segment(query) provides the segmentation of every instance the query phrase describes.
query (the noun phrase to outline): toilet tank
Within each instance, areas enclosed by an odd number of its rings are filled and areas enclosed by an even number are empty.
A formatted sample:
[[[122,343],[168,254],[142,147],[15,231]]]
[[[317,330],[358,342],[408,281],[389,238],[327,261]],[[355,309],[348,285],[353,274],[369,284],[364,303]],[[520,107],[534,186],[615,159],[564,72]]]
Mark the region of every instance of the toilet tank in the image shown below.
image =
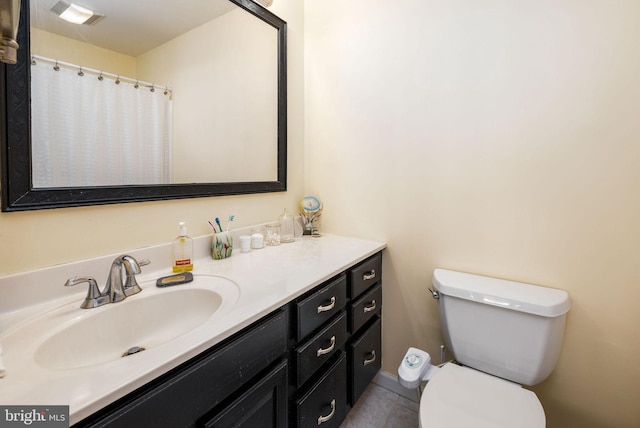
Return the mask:
[[[564,331],[566,314],[570,307],[568,293],[562,290],[435,268],[432,282],[439,294],[439,310],[445,341],[455,360],[469,367],[524,385],[535,385],[546,379],[552,371],[560,354]]]

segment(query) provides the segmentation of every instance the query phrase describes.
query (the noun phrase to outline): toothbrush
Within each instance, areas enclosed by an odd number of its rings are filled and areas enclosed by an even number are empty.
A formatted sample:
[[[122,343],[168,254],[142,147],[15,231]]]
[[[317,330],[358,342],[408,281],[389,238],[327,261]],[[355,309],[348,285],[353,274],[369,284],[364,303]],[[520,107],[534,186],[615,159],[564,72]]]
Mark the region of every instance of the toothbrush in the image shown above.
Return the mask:
[[[208,223],[212,228],[215,234],[217,232],[215,227],[214,224],[210,221],[208,221]]]
[[[230,215],[228,219],[227,226],[226,230],[229,231],[230,231],[230,223],[235,220],[235,215]]]
[[[223,231],[220,221],[218,217],[217,218],[216,216],[215,221],[218,226],[220,230],[220,232],[224,232]]]

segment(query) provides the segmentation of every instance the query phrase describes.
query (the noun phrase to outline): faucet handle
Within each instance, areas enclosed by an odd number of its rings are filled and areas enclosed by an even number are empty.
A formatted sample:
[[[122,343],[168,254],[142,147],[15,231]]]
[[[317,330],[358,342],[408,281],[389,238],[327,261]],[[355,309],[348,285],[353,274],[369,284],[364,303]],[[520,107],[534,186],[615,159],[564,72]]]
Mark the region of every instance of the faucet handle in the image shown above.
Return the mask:
[[[123,256],[122,259],[125,267],[126,277],[125,282],[123,287],[125,295],[127,297],[138,293],[142,291],[136,280],[135,275],[141,273],[140,266],[145,266],[151,263],[149,259],[145,259],[138,261],[134,258],[130,256]]]
[[[74,286],[85,282],[89,284],[88,292],[86,297],[80,307],[84,309],[94,308],[105,304],[110,303],[110,299],[109,295],[105,295],[101,294],[96,281],[93,277],[83,276],[69,278],[64,285],[67,286]]]

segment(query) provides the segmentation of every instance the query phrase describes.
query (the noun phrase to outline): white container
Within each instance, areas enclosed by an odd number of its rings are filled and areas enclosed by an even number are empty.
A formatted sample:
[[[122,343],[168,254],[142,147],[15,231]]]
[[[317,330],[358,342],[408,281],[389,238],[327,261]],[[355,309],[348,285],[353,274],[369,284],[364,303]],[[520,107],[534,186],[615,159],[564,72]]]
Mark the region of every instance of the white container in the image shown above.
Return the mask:
[[[240,235],[239,238],[240,245],[240,249],[242,253],[247,253],[251,251],[251,236],[247,235]]]
[[[254,249],[260,249],[264,247],[264,238],[263,234],[259,233],[253,233],[251,236],[251,248]]]

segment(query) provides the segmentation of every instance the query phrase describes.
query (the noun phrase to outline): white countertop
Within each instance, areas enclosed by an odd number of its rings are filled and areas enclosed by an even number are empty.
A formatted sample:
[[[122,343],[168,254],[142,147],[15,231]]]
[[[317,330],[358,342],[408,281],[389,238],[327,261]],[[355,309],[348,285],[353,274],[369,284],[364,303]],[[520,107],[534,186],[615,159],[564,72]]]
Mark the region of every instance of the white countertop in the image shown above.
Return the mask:
[[[78,308],[86,293],[85,286],[71,292],[62,285],[67,277],[79,275],[95,275],[102,289],[113,255],[8,277],[0,278],[0,293],[4,302],[0,302],[0,337],[6,374],[0,381],[0,405],[70,405],[70,424],[78,422],[105,406],[237,332],[293,299],[384,248],[383,243],[324,234],[321,238],[302,237],[293,242],[243,253],[236,247],[231,258],[213,261],[208,254],[210,236],[196,239],[196,257],[193,274],[221,276],[234,282],[239,290],[238,300],[219,317],[176,339],[139,354],[94,366],[69,369],[46,369],[37,364],[32,355],[43,340],[25,333],[35,326],[44,311],[63,308],[68,314],[82,315],[102,308],[85,310]],[[139,260],[149,258],[153,264],[143,267],[143,273],[137,276],[144,291],[126,300],[179,287],[190,287],[186,284],[162,289],[155,288],[155,278],[171,274],[168,245],[128,252]]]

